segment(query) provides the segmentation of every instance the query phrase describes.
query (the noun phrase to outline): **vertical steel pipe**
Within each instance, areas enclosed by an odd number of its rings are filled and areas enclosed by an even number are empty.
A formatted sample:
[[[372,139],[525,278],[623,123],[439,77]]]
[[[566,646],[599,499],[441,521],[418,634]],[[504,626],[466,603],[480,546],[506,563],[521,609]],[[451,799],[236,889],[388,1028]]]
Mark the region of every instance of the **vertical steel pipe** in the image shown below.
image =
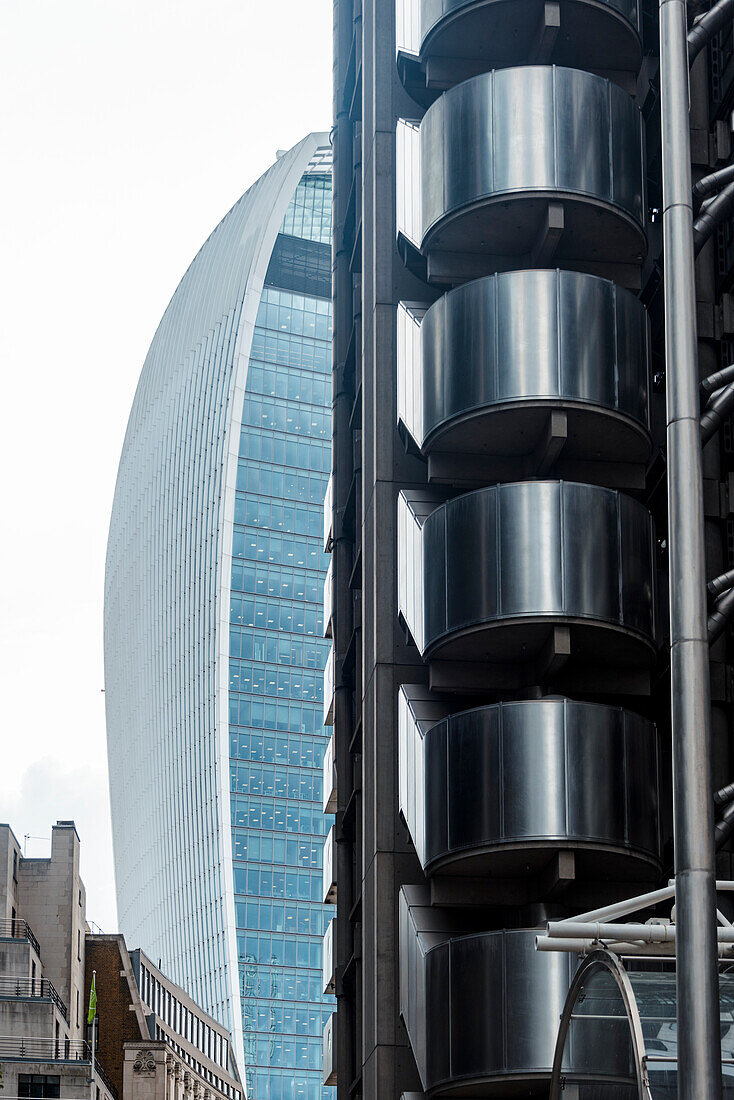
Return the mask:
[[[664,280],[669,522],[671,670],[671,712],[673,745],[675,868],[676,879],[678,1095],[681,1100],[720,1100],[721,1080],[710,735],[710,715],[701,443],[700,439],[690,158],[688,54],[685,0],[659,0],[662,135]]]

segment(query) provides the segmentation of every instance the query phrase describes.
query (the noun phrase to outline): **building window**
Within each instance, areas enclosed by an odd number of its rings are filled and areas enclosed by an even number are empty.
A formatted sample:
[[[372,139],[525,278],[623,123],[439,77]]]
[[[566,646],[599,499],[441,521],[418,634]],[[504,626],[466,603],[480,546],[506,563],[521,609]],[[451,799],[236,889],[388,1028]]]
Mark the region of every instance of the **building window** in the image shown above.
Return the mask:
[[[78,960],[81,961],[81,930],[78,930],[78,941],[77,945],[78,955]]]
[[[48,1098],[48,1100],[57,1100],[60,1096],[60,1076],[36,1074],[18,1074],[18,1097],[23,1098]]]
[[[17,882],[18,856],[18,852],[15,848],[13,851],[13,881]]]

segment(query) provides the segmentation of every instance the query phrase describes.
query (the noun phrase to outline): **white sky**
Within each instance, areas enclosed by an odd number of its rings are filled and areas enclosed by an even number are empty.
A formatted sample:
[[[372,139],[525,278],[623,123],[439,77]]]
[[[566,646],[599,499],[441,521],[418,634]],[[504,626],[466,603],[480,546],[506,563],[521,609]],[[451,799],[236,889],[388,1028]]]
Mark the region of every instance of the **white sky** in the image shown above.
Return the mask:
[[[273,162],[277,148],[289,148],[309,131],[330,129],[332,0],[0,0],[0,642],[0,821],[10,822],[21,842],[30,833],[28,856],[48,855],[51,825],[58,819],[74,819],[80,832],[88,918],[109,932],[116,929],[105,744],[102,645],[103,572],[109,514],[122,439],[140,370],[155,328],[181,276],[207,235],[245,189]]]

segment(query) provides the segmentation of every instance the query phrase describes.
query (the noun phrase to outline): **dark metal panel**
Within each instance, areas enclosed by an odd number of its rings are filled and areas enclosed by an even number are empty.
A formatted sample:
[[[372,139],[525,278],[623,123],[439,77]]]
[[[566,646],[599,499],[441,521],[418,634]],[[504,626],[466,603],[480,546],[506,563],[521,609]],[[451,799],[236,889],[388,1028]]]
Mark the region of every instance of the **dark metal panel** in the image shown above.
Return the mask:
[[[450,1061],[443,1067],[445,1075],[455,1079],[468,1076],[483,1077],[489,1072],[502,1071],[505,1062],[504,1051],[508,1018],[503,991],[504,970],[503,963],[503,933],[454,938],[450,943],[450,979],[446,990],[451,1023],[450,1042]],[[432,993],[440,998],[442,990],[438,987],[432,987]],[[437,999],[431,1007],[442,1003]],[[432,1020],[434,1012],[428,1016]]]
[[[616,365],[618,400],[619,408],[649,424],[649,407],[650,359],[648,321],[637,297],[620,288],[614,288],[615,316],[612,330],[616,335]]]
[[[447,550],[446,545],[446,510],[438,507],[425,521],[422,531],[423,574],[425,587],[423,604],[425,620],[425,638],[435,636],[436,632],[446,630],[449,625],[447,616],[446,575]],[[451,578],[455,584],[456,578],[455,571],[452,571]],[[411,568],[411,563],[407,562],[407,568]]]
[[[447,942],[430,950],[425,959],[426,980],[424,988],[421,992],[424,998],[420,1008],[426,1015],[426,1042],[427,1046],[425,1062],[427,1080],[438,1080],[445,1078],[447,1069],[450,1063],[451,1037],[454,1026],[464,1027],[471,1013],[467,1013],[467,1004],[459,1004],[453,1013],[447,1001],[447,995],[450,985],[450,944]],[[436,993],[443,993],[444,999],[438,1003],[435,999]]]
[[[556,276],[559,306],[558,327],[558,341],[560,345],[560,375],[558,390],[560,395],[591,402],[612,409],[619,407],[646,425],[646,404],[618,404],[615,381],[616,369],[614,286],[610,281],[572,272],[558,272]],[[625,299],[636,305],[633,315],[644,345],[646,335],[646,316],[637,299],[627,292],[622,292]],[[644,375],[647,366],[645,356],[639,355],[626,369]]]
[[[576,959],[560,953],[539,953],[534,948],[535,931],[522,929],[501,933],[505,957],[504,982],[505,1013],[508,1024],[505,1071],[519,1074],[534,1071],[546,1072],[552,1064],[560,1012],[557,1006],[564,1004],[570,981],[571,964],[575,970]]]
[[[587,74],[578,70],[554,68],[554,107],[557,157],[555,185],[561,190],[580,191],[608,199],[612,198],[612,174],[609,154],[599,156],[600,150],[594,137],[610,133],[610,120],[608,91],[611,85],[600,79],[590,80]]]
[[[620,580],[621,585],[622,619],[627,625],[651,634],[655,634],[654,564],[655,547],[652,520],[641,504],[624,494],[619,494],[620,536],[621,556],[623,563]]]
[[[646,833],[639,818],[634,819],[631,837],[628,829],[625,808],[626,767],[624,713],[621,709],[568,701],[564,709],[566,773],[569,835],[596,839],[619,847],[627,843],[646,849]],[[657,771],[643,768],[645,761],[640,760],[641,769],[638,779],[641,788],[645,790],[656,815]],[[655,743],[657,739],[654,727],[641,719],[640,735]],[[655,844],[649,851],[659,856],[658,848]],[[640,808],[646,816],[650,811],[649,806]]]
[[[416,768],[416,780],[422,781],[423,789],[416,799],[416,810],[421,804],[425,822],[430,822],[431,826],[425,836],[427,862],[447,850],[449,843],[449,814],[447,802],[449,786],[447,752],[447,740],[448,730],[445,723],[441,723],[432,737],[423,743],[425,766],[422,761],[420,769]],[[465,814],[474,814],[475,808],[473,803],[465,809]],[[431,775],[431,783],[424,782],[426,773]],[[471,803],[470,792],[466,791],[467,802]]]
[[[562,526],[565,538],[563,550],[563,605],[567,614],[574,616],[589,616],[608,621],[621,620],[619,588],[620,565],[618,539],[618,493],[604,489],[575,483],[563,483],[561,488],[562,510]],[[593,553],[589,553],[588,546],[593,546]]]
[[[662,789],[660,771],[660,748],[658,738],[653,736],[650,724],[640,716],[631,712],[623,712],[625,736],[625,766],[624,799],[627,836],[631,842],[656,853],[661,850],[661,814],[660,797]],[[649,777],[657,777],[657,782],[653,783]]]
[[[424,234],[427,225],[426,218],[433,221],[444,207],[444,165],[445,97],[441,96],[423,118],[420,128],[420,154],[421,198],[422,208],[418,222]],[[402,181],[397,181],[398,187]]]
[[[439,723],[448,735],[447,741],[436,731],[443,746],[447,746],[448,762],[447,770],[435,773],[427,768],[427,782],[429,786],[447,781],[445,789],[448,829],[444,832],[443,823],[431,818],[428,830],[431,840],[431,858],[439,858],[448,852],[486,845],[487,839],[502,836],[502,790],[496,779],[503,774],[500,747],[500,710],[496,707],[489,707],[463,713],[460,720]],[[434,842],[434,822],[436,836],[446,840],[444,849]],[[426,739],[426,748],[434,735]]]
[[[482,143],[483,131],[478,136],[480,140],[475,146],[476,160],[492,159],[494,166],[493,186],[484,191],[475,191],[472,197],[515,190],[540,189],[555,189],[555,127],[553,93],[554,69],[548,66],[528,66],[499,71],[467,81],[462,99],[466,110],[479,111],[486,101],[486,90],[494,80],[494,141],[491,151]],[[455,95],[458,88],[445,93],[447,101]],[[447,170],[455,171],[454,163],[450,163]],[[590,133],[587,140],[594,141]],[[429,226],[424,222],[424,230]]]
[[[411,389],[423,388],[423,409],[422,420],[423,426],[440,422],[445,417],[445,402],[444,393],[448,380],[443,361],[443,349],[447,340],[446,331],[446,298],[440,298],[426,313],[420,328],[420,340],[422,355],[416,358],[415,367],[421,376],[420,381],[417,377]]]
[[[504,808],[501,836],[505,838],[566,838],[569,834],[566,818],[566,758],[564,740],[564,700],[555,700],[542,707],[508,705],[500,708],[502,727],[502,769],[493,777],[495,789],[501,791]]]
[[[500,613],[503,617],[527,614],[531,608],[533,614],[551,614],[563,606],[563,573],[562,562],[563,544],[561,526],[561,482],[537,482],[533,483],[516,483],[499,486],[495,491],[499,501],[499,530],[500,550],[499,573]],[[473,504],[468,494],[467,501]],[[485,495],[483,491],[475,496]]]
[[[443,142],[445,171],[444,188],[445,208],[452,209],[473,201],[479,195],[487,195],[498,188],[493,180],[493,126],[500,124],[493,119],[492,73],[489,78],[478,82],[468,81],[456,86],[451,95],[445,97]]]
[[[425,333],[428,342],[437,334],[443,337],[443,343],[431,353],[424,343],[423,370],[428,373],[432,363],[425,357],[434,354],[433,363],[441,368],[445,398],[440,419],[463,413],[469,408],[496,401],[498,388],[496,346],[498,319],[502,316],[501,307],[496,305],[496,279],[482,279],[465,284],[460,293],[447,295],[440,299],[446,320],[444,329],[438,334],[434,327]],[[431,428],[441,421],[425,419]]]
[[[460,568],[449,568],[446,580],[446,626],[448,630],[459,625],[495,617],[498,613],[497,538],[497,494],[481,494],[461,495],[427,519],[426,527],[438,522],[438,512],[446,516],[446,550],[448,563],[462,562]],[[435,583],[431,574],[430,586],[436,595],[445,574],[439,568]],[[426,560],[427,570],[433,571],[433,561],[427,553]]]
[[[610,105],[612,172],[613,181],[612,198],[615,203],[628,210],[640,221],[644,221],[646,200],[642,133],[639,109],[620,87],[610,83],[608,89]]]
[[[486,285],[488,290],[495,283],[497,290],[497,361],[495,367],[497,374],[497,400],[512,400],[522,396],[551,396],[559,393],[559,332],[557,276],[554,272],[527,270],[479,281],[478,285]],[[447,365],[451,370],[456,362],[450,346],[447,350]],[[463,295],[461,291],[450,297],[457,305],[462,301]]]

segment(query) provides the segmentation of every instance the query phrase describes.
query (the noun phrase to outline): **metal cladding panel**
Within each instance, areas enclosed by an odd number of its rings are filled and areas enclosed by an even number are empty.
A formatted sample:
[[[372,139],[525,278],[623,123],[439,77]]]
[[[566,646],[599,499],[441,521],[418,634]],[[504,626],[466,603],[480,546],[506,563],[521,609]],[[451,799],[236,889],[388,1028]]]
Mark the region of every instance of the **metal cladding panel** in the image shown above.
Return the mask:
[[[555,66],[523,66],[496,70],[472,78],[448,90],[427,110],[420,127],[422,184],[422,248],[426,248],[432,228],[449,215],[478,202],[497,196],[529,195],[534,192],[581,196],[619,208],[640,224],[644,215],[644,192],[641,115],[632,98],[603,78],[577,69]]]
[[[524,929],[455,936],[426,930],[403,890],[400,903],[401,1009],[424,1090],[447,1096],[462,1094],[462,1090],[487,1082],[499,1087],[503,1078],[548,1078],[551,1072],[557,1026],[576,961],[563,954],[535,952],[535,929]]]
[[[555,842],[564,846],[626,851],[634,859],[657,862],[661,856],[659,747],[656,727],[638,715],[613,707],[558,698],[496,704],[457,713],[424,729],[411,716],[408,689],[401,689],[401,772],[412,786],[424,786],[401,804],[424,869],[428,874],[470,857],[483,857],[486,868],[492,865],[491,853],[513,848],[523,849],[518,865],[522,870],[530,848]]]
[[[516,483],[501,487],[494,492],[497,499],[497,531],[498,547],[494,567],[498,576],[499,600],[498,617],[522,615],[532,609],[535,614],[550,614],[564,605],[564,581],[561,496],[561,482],[539,482],[535,483]],[[450,605],[447,616],[449,628],[459,629],[461,622],[472,621],[461,616],[462,608]],[[468,494],[464,504],[471,509],[477,506]],[[473,589],[474,579],[464,574],[467,586]],[[453,566],[456,559],[452,557],[449,569]],[[478,622],[479,616],[475,614],[473,620]],[[469,594],[469,607],[473,603]]]
[[[486,837],[500,837],[503,831],[502,821],[505,798],[501,783],[498,791],[498,777],[503,776],[499,730],[500,712],[498,708],[465,712],[459,724],[449,720],[431,728],[423,740],[427,762],[424,781],[431,792],[430,802],[434,815],[422,825],[416,824],[428,839],[426,865],[452,851],[469,849],[486,844]],[[441,740],[447,750],[448,764],[439,770],[430,768],[431,743],[443,729],[445,733]]]
[[[496,485],[457,497],[431,511],[420,527],[402,493],[400,510],[413,518],[399,526],[399,563],[402,589],[412,593],[412,606],[400,603],[407,624],[423,655],[453,636],[473,628],[519,619],[588,620],[603,624],[613,624],[652,639],[655,633],[653,532],[650,515],[640,503],[616,491],[572,482],[538,481]],[[423,597],[411,584],[411,577],[421,574]]]
[[[424,534],[424,577],[431,575],[431,584],[426,586],[426,605],[433,611],[426,623],[426,640],[433,635],[433,625],[451,630],[455,622],[495,618],[499,612],[499,591],[497,572],[486,568],[487,562],[496,559],[497,505],[496,496],[489,494],[476,501],[469,496],[456,498],[456,505],[449,512],[443,507],[426,527]],[[433,583],[434,554],[445,552],[446,567]],[[456,562],[462,562],[460,569],[449,567]],[[445,578],[443,592],[440,583]]]
[[[425,222],[426,217],[436,218],[445,207],[444,189],[445,177],[444,152],[444,135],[446,127],[446,96],[441,96],[432,106],[423,118],[419,126],[417,162],[420,172],[420,186],[421,206],[419,211],[407,212],[404,216],[404,225],[413,227],[416,245],[419,247],[429,223]],[[401,188],[401,182],[398,178],[397,185]],[[402,229],[402,223],[398,221],[398,226]]]
[[[649,327],[646,312],[636,296],[605,279],[576,272],[556,270],[522,270],[498,274],[469,282],[441,297],[426,312],[408,351],[399,354],[399,370],[406,395],[423,394],[421,411],[411,409],[407,396],[398,412],[419,446],[428,452],[448,429],[459,444],[472,418],[517,408],[518,404],[576,406],[580,412],[608,413],[632,422],[631,430],[646,437],[649,427]],[[488,420],[480,438],[475,433],[471,449],[491,449],[495,440]],[[589,428],[588,457],[595,456],[599,434]],[[623,441],[618,442],[618,459],[629,457]]]

